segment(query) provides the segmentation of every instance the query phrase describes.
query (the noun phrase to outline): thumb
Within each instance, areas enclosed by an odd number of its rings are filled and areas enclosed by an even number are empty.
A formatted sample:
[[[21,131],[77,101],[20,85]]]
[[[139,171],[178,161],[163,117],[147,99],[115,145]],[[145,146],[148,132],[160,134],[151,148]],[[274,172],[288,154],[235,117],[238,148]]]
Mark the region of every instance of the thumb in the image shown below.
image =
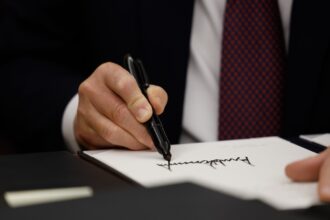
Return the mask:
[[[158,115],[162,114],[162,113],[164,110],[168,100],[168,96],[165,90],[162,88],[158,86],[152,85],[151,84],[147,91],[148,98],[156,113]]]
[[[293,180],[296,181],[300,182],[307,181],[314,181],[318,180],[321,167],[325,160],[329,152],[328,150],[327,150],[318,155],[309,158],[294,162],[288,165],[287,166],[285,170],[287,176]]]

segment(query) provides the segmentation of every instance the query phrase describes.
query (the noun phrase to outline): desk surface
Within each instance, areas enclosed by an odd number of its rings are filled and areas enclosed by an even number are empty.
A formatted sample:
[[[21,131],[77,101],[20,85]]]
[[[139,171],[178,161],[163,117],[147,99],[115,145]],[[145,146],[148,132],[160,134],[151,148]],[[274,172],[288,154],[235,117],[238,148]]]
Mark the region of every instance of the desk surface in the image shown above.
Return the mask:
[[[191,184],[182,184],[152,189],[144,189],[126,181],[115,174],[106,171],[66,152],[55,152],[51,153],[43,153],[19,155],[0,156],[0,219],[22,219],[28,217],[28,219],[71,219],[75,218],[84,219],[118,219],[189,219],[265,219],[315,219],[330,219],[330,206],[315,207],[311,209],[299,211],[279,212],[258,201],[244,201]],[[91,198],[54,203],[14,209],[9,208],[4,201],[3,196],[4,191],[31,189],[76,186],[84,185],[91,186],[96,194]]]
[[[100,169],[95,165],[79,158],[78,156],[75,156],[68,152],[62,151],[64,152],[55,152],[41,153],[0,156],[0,176],[6,178],[1,178],[0,185],[0,191],[2,192],[6,191],[30,189],[49,188],[77,186],[87,185],[92,187],[96,190],[111,189],[115,190],[119,188],[124,188],[133,187],[132,184],[114,175],[110,175],[107,171]]]

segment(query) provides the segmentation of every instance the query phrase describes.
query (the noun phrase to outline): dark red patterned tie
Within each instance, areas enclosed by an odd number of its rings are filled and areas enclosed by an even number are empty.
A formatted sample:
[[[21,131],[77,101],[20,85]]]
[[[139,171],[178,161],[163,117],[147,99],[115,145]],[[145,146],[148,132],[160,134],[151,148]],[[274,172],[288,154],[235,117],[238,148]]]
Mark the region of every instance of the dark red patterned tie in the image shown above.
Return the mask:
[[[277,0],[227,0],[224,25],[220,83],[220,91],[219,140],[245,138],[278,135],[280,130],[282,110],[282,95],[283,79],[285,67],[285,47],[282,27]]]

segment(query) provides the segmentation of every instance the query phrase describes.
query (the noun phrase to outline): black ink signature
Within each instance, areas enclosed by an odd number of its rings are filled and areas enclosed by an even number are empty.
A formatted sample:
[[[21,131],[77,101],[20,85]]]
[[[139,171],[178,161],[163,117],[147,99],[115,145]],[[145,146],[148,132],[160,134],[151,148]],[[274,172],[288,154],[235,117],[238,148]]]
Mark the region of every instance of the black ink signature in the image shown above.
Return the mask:
[[[213,168],[216,169],[216,166],[220,165],[225,166],[226,166],[226,163],[231,162],[243,162],[251,166],[254,166],[250,161],[248,157],[247,156],[244,158],[239,157],[233,158],[220,159],[206,160],[191,161],[179,162],[174,162],[169,164],[167,163],[161,164],[157,164],[158,166],[163,167],[169,170],[170,171],[172,171],[170,167],[183,165],[200,164],[204,164],[208,165]]]

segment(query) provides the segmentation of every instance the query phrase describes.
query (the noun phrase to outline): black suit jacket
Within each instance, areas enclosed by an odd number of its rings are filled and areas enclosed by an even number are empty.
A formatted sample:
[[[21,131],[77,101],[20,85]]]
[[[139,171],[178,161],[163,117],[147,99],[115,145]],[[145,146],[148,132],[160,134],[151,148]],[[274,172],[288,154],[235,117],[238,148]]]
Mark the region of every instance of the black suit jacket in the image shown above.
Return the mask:
[[[1,106],[0,123],[2,137],[21,151],[55,150],[64,146],[61,136],[61,118],[65,107],[70,98],[77,92],[78,85],[100,64],[107,61],[122,63],[123,56],[129,52],[143,60],[152,82],[165,88],[169,95],[169,103],[162,117],[171,142],[176,143],[181,132],[182,115],[193,8],[193,0],[167,1],[139,0],[85,0],[81,1],[50,0],[46,1],[2,0],[1,6],[0,35]],[[289,52],[289,70],[286,77],[285,94],[285,108],[282,134],[288,136],[307,133],[330,132],[330,31],[328,27],[330,19],[330,1],[317,0],[312,2],[305,0],[295,0],[292,13]]]

